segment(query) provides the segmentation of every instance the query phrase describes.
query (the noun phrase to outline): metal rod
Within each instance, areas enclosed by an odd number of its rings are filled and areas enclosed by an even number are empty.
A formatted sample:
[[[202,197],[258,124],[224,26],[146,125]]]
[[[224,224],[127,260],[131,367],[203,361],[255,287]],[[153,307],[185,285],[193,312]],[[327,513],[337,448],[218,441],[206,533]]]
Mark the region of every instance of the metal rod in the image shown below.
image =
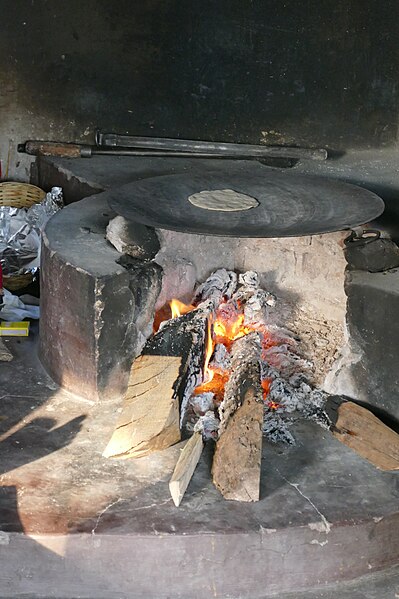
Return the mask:
[[[328,152],[324,149],[320,149],[280,146],[267,146],[221,142],[198,141],[167,138],[147,137],[120,135],[112,133],[102,133],[97,130],[95,139],[97,146],[107,147],[130,148],[140,148],[150,150],[162,150],[172,152],[186,152],[192,154],[203,153],[216,155],[220,158],[224,153],[229,154],[229,157],[236,155],[241,158],[248,157],[282,157],[302,159],[326,160]]]
[[[195,152],[195,153],[179,151],[124,148],[111,148],[59,142],[29,140],[24,143],[18,145],[18,151],[32,155],[39,156],[45,156],[73,158],[89,158],[94,155],[121,156],[143,157],[182,158],[193,159],[191,158],[206,159],[247,160],[260,160],[267,156],[225,152],[219,153]]]
[[[113,150],[107,150],[92,148],[89,154],[86,149],[84,154],[83,152],[81,157],[89,157],[93,155],[127,156],[146,157],[182,158],[195,159],[211,159],[242,160],[261,160],[266,158],[266,156],[243,155],[226,153],[222,154],[210,153],[201,153],[197,152],[193,153],[188,152],[184,152],[160,150],[147,150],[125,149],[125,150],[117,148]]]

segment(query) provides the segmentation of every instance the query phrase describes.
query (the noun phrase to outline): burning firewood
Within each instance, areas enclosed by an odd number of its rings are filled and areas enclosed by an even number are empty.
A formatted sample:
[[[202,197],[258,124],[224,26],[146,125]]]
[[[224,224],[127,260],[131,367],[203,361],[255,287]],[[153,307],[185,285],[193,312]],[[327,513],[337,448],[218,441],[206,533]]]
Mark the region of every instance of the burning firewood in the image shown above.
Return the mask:
[[[260,337],[258,333],[253,332],[235,341],[232,348],[231,365],[231,375],[225,387],[224,399],[219,408],[220,426],[219,431],[221,435],[226,428],[230,417],[242,403],[244,395],[241,388],[244,385],[251,385],[256,391],[258,396],[262,397],[259,361],[260,361],[261,349]]]
[[[219,409],[220,420],[219,435],[215,451],[212,468],[213,482],[226,499],[242,501],[259,501],[262,442],[263,408],[263,397],[261,383],[260,362],[261,347],[260,338],[257,333],[252,333],[238,339],[233,345],[232,352],[232,373],[226,385],[224,399]]]
[[[122,411],[113,434],[103,454],[106,457],[140,457],[157,450],[164,449],[180,440],[188,401],[194,390],[203,380],[203,364],[209,317],[225,296],[229,297],[234,290],[234,274],[222,269],[217,271],[204,283],[202,291],[197,297],[199,301],[195,309],[165,322],[158,332],[148,340],[141,355],[133,364],[128,387],[122,407]]]

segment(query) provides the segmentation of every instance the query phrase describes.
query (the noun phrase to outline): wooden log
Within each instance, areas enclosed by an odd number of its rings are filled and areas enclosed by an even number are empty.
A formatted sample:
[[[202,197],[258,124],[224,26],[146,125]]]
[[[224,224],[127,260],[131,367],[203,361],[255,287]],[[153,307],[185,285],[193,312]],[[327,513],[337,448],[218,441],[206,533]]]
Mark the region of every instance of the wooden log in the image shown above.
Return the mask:
[[[219,434],[214,456],[212,469],[213,481],[215,485],[226,499],[241,501],[258,501],[260,492],[260,482],[264,405],[261,385],[260,360],[261,349],[260,338],[257,333],[251,333],[235,341],[232,350],[232,374],[226,385],[224,398],[219,408],[220,423]]]
[[[123,409],[113,434],[103,454],[104,457],[142,457],[154,451],[164,449],[180,440],[179,413],[179,405],[174,394],[174,386],[179,374],[181,358],[172,356],[141,355],[134,363],[130,376],[127,392],[124,400]]]
[[[0,361],[4,361],[8,362],[14,359],[12,354],[5,345],[2,339],[0,339]]]
[[[385,424],[366,408],[352,402],[346,401],[339,397],[330,397],[327,401],[324,409],[332,423],[330,429],[335,437],[341,442],[370,462],[379,469],[386,471],[399,470],[399,435]]]
[[[259,398],[262,397],[259,362],[261,353],[261,345],[259,333],[253,332],[235,341],[232,348],[231,356],[231,375],[225,387],[224,398],[219,408],[219,412],[220,424],[219,433],[222,434],[226,428],[229,419],[232,415],[242,403],[244,397],[243,384],[246,387],[251,384],[256,391]]]
[[[228,420],[226,428],[218,440],[215,451],[212,468],[213,482],[225,499],[248,502],[259,500],[262,444],[263,402],[259,401],[258,392],[252,387],[248,387],[245,392],[241,405]]]
[[[192,477],[201,455],[204,446],[201,432],[195,432],[186,444],[181,453],[169,483],[169,487],[172,498],[176,507],[179,506]]]

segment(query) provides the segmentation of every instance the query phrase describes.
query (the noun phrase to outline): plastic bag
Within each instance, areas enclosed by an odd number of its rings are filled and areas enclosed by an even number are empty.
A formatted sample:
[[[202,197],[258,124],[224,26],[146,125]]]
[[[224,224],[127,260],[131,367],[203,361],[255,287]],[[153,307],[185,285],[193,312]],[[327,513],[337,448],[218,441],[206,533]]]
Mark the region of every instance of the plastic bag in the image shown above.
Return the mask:
[[[34,319],[39,319],[40,315],[40,310],[39,306],[28,305],[23,303],[19,298],[5,289],[4,291],[3,306],[0,312],[0,319],[9,322],[21,321],[27,318]]]
[[[41,234],[49,218],[63,207],[62,188],[54,187],[46,196],[43,202],[39,204],[35,204],[28,209],[21,209],[5,206],[0,207],[0,261],[5,275],[22,274],[38,268],[40,264],[40,240]]]

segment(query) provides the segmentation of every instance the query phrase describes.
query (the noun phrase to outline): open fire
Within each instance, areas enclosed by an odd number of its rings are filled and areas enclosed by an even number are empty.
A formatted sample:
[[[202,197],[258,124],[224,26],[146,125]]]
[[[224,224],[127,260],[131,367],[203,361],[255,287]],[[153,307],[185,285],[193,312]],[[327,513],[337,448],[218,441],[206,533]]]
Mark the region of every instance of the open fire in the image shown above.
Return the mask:
[[[281,339],[272,340],[272,335],[265,325],[260,323],[245,324],[244,305],[239,299],[235,301],[222,301],[214,317],[211,315],[208,319],[207,338],[203,374],[203,382],[194,389],[194,396],[212,392],[215,406],[219,407],[224,395],[225,386],[229,376],[229,361],[225,359],[229,354],[233,344],[236,340],[256,330],[261,336],[261,344],[265,351],[271,347],[281,345]],[[186,304],[174,298],[169,304],[171,311],[171,318],[177,318],[196,309],[193,304]],[[263,393],[263,398],[268,409],[277,410],[281,405],[277,402],[268,400],[272,379],[264,378],[261,382]]]
[[[114,432],[103,455],[107,457],[140,457],[175,444],[183,438],[189,438],[179,458],[169,486],[175,504],[179,505],[201,455],[205,441],[215,442],[212,470],[213,482],[225,498],[242,501],[259,501],[262,446],[263,437],[274,443],[296,444],[291,425],[300,418],[310,419],[330,431],[341,441],[380,467],[396,466],[396,462],[370,451],[370,442],[363,439],[362,429],[372,424],[380,430],[383,425],[369,411],[344,399],[329,395],[311,384],[312,363],[301,356],[299,340],[295,333],[284,327],[276,296],[260,287],[257,273],[250,271],[239,275],[221,268],[199,286],[190,305],[174,300],[154,318],[156,330],[133,365],[123,408]]]
[[[298,407],[302,407],[304,399],[310,397],[319,404],[324,394],[314,389],[308,384],[306,374],[312,364],[300,356],[297,350],[297,340],[294,333],[278,325],[275,317],[277,298],[259,286],[258,275],[251,271],[238,276],[223,269],[212,274],[208,281],[201,285],[191,303],[186,304],[174,298],[167,309],[163,308],[155,315],[156,331],[160,331],[174,320],[178,322],[181,317],[199,310],[214,292],[213,287],[223,287],[219,278],[228,277],[227,293],[219,293],[217,300],[206,315],[206,333],[204,343],[204,353],[200,371],[188,385],[182,404],[184,415],[181,422],[186,431],[192,432],[200,419],[205,423],[204,435],[217,439],[221,409],[225,400],[226,386],[232,375],[232,355],[238,341],[249,336],[255,339],[260,352],[255,358],[261,365],[259,387],[264,406],[264,418],[263,431],[272,442],[296,443],[289,429]],[[245,364],[247,355],[242,357]]]

